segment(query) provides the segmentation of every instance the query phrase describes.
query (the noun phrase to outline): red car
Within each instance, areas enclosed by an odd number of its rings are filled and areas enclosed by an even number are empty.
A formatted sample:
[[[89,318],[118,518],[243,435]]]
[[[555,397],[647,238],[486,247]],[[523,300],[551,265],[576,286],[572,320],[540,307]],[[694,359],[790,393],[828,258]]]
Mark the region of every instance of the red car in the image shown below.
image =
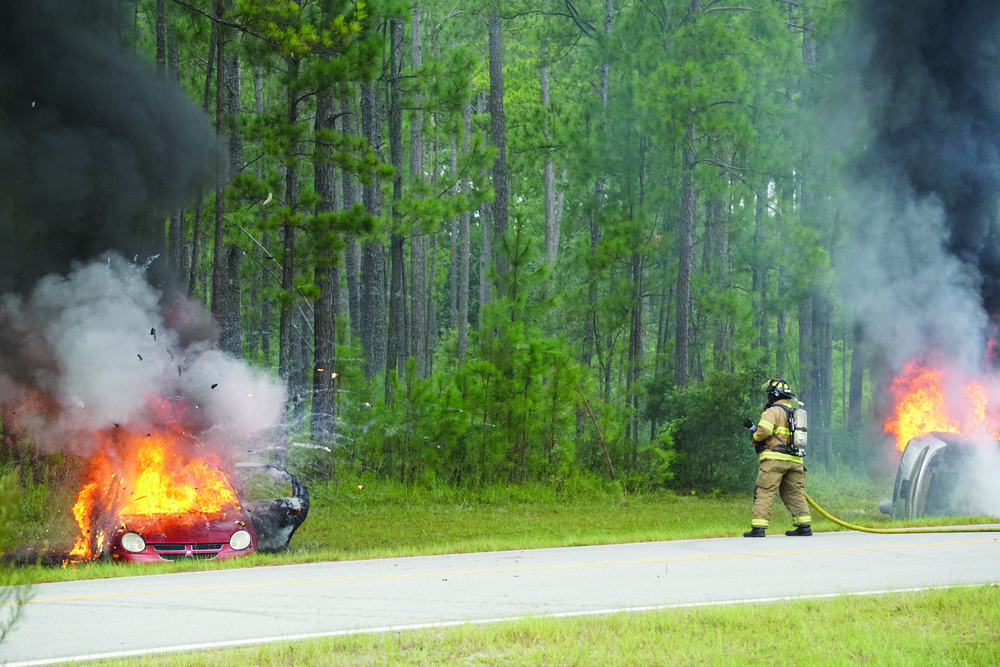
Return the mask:
[[[257,549],[257,534],[241,508],[216,515],[195,514],[126,518],[108,543],[105,553],[114,559],[126,562],[144,563],[190,559],[222,559],[248,555]]]
[[[251,486],[258,491],[272,492],[280,497],[255,498],[253,493],[239,494],[241,507],[214,514],[196,513],[127,517],[123,518],[115,533],[102,550],[105,555],[123,562],[144,563],[190,559],[222,559],[248,555],[257,551],[272,553],[287,550],[292,536],[308,515],[309,497],[307,485],[285,471],[270,465],[242,464],[237,469],[239,480],[238,488],[245,491]]]

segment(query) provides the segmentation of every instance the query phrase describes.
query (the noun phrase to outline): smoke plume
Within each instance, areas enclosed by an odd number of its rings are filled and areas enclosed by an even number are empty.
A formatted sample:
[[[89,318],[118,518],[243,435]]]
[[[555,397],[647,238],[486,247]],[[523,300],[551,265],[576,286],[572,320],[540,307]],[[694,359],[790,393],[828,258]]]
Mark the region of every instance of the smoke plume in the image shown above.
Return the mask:
[[[197,410],[197,419],[188,418],[203,438],[215,444],[245,447],[254,436],[263,435],[279,421],[286,394],[278,381],[215,349],[214,338],[205,338],[204,319],[190,316],[204,310],[180,296],[163,294],[149,285],[142,268],[113,253],[102,261],[78,266],[65,277],[53,275],[42,279],[27,297],[7,295],[0,304],[0,397],[6,418],[48,452],[72,450],[85,456],[89,433],[116,425],[143,423],[151,418],[157,400],[180,400]]]
[[[889,0],[862,4],[860,30],[852,49],[857,88],[865,109],[864,151],[850,172],[853,183],[848,204],[858,228],[856,243],[840,260],[845,291],[854,303],[867,338],[895,370],[913,356],[933,351],[953,363],[971,369],[981,366],[991,325],[989,316],[1000,313],[1000,230],[996,214],[1000,187],[1000,53],[995,41],[1000,22],[1000,4],[982,0]]]

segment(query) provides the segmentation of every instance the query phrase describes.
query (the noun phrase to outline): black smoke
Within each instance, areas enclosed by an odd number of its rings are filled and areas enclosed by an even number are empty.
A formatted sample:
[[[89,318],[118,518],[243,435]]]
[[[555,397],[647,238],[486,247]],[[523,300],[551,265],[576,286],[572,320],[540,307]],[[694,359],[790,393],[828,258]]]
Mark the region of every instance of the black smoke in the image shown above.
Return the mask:
[[[0,291],[26,291],[39,278],[52,272],[66,273],[74,260],[90,260],[113,248],[128,254],[157,251],[163,240],[151,239],[155,219],[187,201],[210,173],[216,152],[214,135],[204,113],[175,86],[156,76],[153,68],[130,52],[111,22],[113,2],[54,0],[0,0]]]
[[[850,51],[864,113],[863,152],[852,165],[850,198],[858,233],[844,260],[849,289],[869,337],[898,365],[910,356],[933,351],[963,362],[980,364],[989,330],[989,314],[1000,313],[1000,228],[997,223],[1000,182],[1000,3],[982,0],[885,0],[861,3],[859,29]]]

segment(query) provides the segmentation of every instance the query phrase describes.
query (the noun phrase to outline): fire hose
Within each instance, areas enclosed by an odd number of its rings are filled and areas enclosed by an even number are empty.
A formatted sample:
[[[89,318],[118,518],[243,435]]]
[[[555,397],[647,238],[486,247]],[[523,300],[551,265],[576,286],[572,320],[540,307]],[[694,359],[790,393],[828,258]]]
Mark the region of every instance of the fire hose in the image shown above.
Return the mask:
[[[936,533],[969,532],[1000,532],[1000,526],[985,526],[979,525],[936,527],[885,528],[873,528],[854,525],[841,520],[831,515],[820,507],[808,494],[804,494],[807,501],[822,516],[836,524],[848,529],[863,532],[884,534],[901,533]]]

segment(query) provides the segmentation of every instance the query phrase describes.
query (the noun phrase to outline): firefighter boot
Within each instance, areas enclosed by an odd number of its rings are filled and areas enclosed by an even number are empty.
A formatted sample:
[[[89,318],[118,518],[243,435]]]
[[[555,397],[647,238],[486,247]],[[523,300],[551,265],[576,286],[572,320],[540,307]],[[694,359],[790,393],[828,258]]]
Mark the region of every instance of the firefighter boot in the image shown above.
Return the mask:
[[[801,524],[796,527],[795,530],[786,531],[785,534],[787,536],[809,536],[813,535],[810,524]]]
[[[764,537],[766,536],[764,527],[756,526],[749,531],[742,534],[745,537]]]

